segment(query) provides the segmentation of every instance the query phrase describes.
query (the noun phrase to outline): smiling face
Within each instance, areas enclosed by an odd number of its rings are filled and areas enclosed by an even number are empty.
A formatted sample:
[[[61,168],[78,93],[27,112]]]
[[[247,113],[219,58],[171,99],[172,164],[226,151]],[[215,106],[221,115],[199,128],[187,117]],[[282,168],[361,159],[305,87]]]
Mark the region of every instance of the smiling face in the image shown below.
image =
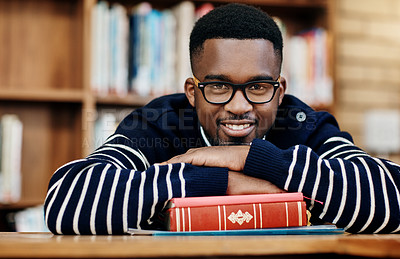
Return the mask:
[[[281,80],[281,84],[271,102],[262,104],[253,104],[248,102],[245,98],[242,91],[237,91],[231,101],[226,104],[211,104],[206,101],[200,90],[195,84],[193,78],[188,78],[185,83],[185,92],[192,106],[195,107],[200,123],[211,141],[212,145],[249,144],[255,138],[262,138],[274,123],[278,107],[282,100],[286,88],[285,80]],[[201,82],[214,81],[224,81],[239,84],[259,80],[277,80],[280,74],[280,60],[274,50],[273,45],[270,41],[262,39],[247,40],[229,39],[209,39],[204,42],[203,51],[198,55],[194,57],[193,68],[193,73]]]

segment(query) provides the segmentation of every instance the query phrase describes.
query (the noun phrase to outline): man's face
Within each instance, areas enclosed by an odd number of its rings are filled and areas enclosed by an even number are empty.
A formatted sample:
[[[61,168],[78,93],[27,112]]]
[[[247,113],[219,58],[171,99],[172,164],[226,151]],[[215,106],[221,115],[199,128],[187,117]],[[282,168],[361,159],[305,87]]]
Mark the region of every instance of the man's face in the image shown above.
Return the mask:
[[[242,91],[238,90],[231,101],[225,104],[211,104],[206,101],[200,90],[194,83],[193,79],[189,78],[185,84],[185,92],[191,104],[195,107],[201,124],[213,145],[224,145],[249,144],[255,138],[262,138],[271,127],[275,120],[277,109],[282,100],[286,88],[284,79],[282,82],[273,99],[269,103],[259,104],[253,104],[248,102],[245,98]],[[224,81],[239,84],[257,80],[277,80],[280,73],[280,60],[275,53],[271,42],[263,39],[249,40],[225,39],[211,39],[204,42],[204,51],[199,55],[194,58],[193,73],[201,82],[214,81]]]

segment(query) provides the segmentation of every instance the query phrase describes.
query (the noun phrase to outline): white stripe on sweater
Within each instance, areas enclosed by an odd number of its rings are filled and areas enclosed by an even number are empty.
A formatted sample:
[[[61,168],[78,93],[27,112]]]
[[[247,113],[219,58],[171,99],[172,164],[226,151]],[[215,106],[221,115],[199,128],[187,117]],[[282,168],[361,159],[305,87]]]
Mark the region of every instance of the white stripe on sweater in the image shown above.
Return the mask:
[[[103,155],[105,154],[98,154],[98,152],[101,152],[106,150],[110,150],[118,153],[125,157],[125,159],[129,161],[129,162],[132,166],[133,169],[137,170],[136,167],[136,166],[132,160],[123,152],[120,150],[115,148],[108,144],[106,144],[106,145],[102,147],[97,151],[90,156]],[[121,167],[125,168],[129,168],[123,164],[120,160],[116,160],[121,164]],[[112,155],[111,157],[113,157]]]
[[[400,169],[400,165],[397,164],[391,161],[386,161],[387,163],[393,166],[398,167],[398,169]],[[380,161],[380,160],[379,159],[379,161]]]
[[[367,164],[363,158],[358,158],[362,163],[363,164],[366,171],[369,185],[370,199],[370,211],[369,216],[366,222],[359,232],[361,232],[365,230],[370,224],[374,216],[375,212],[375,204],[374,187],[370,170]]]
[[[181,196],[184,197],[186,196],[185,187],[185,180],[183,176],[183,171],[185,167],[185,163],[181,163],[181,166],[179,172],[179,177],[181,184]]]
[[[158,188],[157,184],[159,175],[159,165],[154,165],[154,169],[155,171],[153,181],[153,203],[151,207],[151,211],[149,219],[147,220],[148,222],[148,224],[150,224],[152,223],[151,219],[155,213],[155,207],[158,202]]]
[[[47,206],[46,213],[45,211],[46,224],[47,224],[49,212],[52,207],[55,200],[57,196],[62,182],[68,173],[70,172],[71,168],[70,168],[63,177],[59,179],[56,183],[54,183],[48,192],[46,196],[46,201],[48,198],[48,197],[52,191],[52,190],[56,188],[56,189],[52,195],[52,197]]]
[[[164,203],[163,208],[167,205],[168,201],[172,198],[173,194],[172,191],[171,174],[172,168],[173,168],[172,164],[168,164],[168,171],[166,175],[166,184],[168,196],[165,202]]]
[[[172,164],[168,164],[168,171],[166,177],[167,188],[168,194],[168,200],[170,200],[171,199],[173,195],[172,191],[171,174],[173,167],[173,165]]]
[[[307,175],[307,173],[309,169],[310,159],[311,154],[311,150],[309,147],[307,150],[306,156],[306,160],[305,165],[303,169],[301,180],[298,188],[298,192],[302,192]]]
[[[78,173],[75,176],[69,188],[62,205],[61,206],[57,216],[56,223],[56,232],[60,234],[62,234],[61,228],[63,216],[65,212],[66,208],[71,197],[72,193],[75,189],[75,186],[78,180],[84,171],[91,167],[93,167],[98,163],[91,165],[84,168]]]
[[[293,149],[293,157],[292,162],[289,168],[288,175],[288,176],[285,183],[284,188],[286,190],[288,190],[289,184],[292,178],[295,165],[296,165],[297,160],[297,156],[299,148],[298,144],[297,146],[296,144],[294,151]]]
[[[115,199],[116,188],[118,183],[121,171],[121,169],[117,169],[114,175],[114,177],[112,187],[110,193],[109,200],[107,208],[107,230],[108,234],[112,234],[112,221],[113,207]]]
[[[110,163],[114,166],[118,168],[125,168],[125,166],[118,160],[114,157],[110,155],[106,154],[95,154],[95,153],[88,156],[87,155],[87,160],[93,160],[97,159],[99,160],[103,160],[108,163]],[[107,158],[111,159],[109,160],[105,159]],[[106,158],[103,158],[104,157]]]
[[[376,158],[373,158],[383,169],[390,181],[392,186],[395,190],[396,195],[396,199],[394,200],[390,200],[394,203],[396,200],[400,210],[400,205],[399,190],[393,179],[392,175],[391,174],[384,163],[380,159]],[[393,231],[394,232],[400,231],[400,225]],[[396,164],[392,162],[393,163],[388,163],[394,166],[400,167]]]
[[[319,217],[322,219],[325,215],[326,214],[329,207],[332,196],[334,181],[334,173],[328,161],[329,160],[324,160],[325,163],[327,168],[329,168],[329,177],[328,190],[325,201],[323,210]]]
[[[319,188],[321,176],[321,166],[323,161],[322,159],[318,159],[317,162],[317,166],[316,179],[315,179],[312,193],[311,200],[311,205],[309,209],[310,211],[314,206],[315,202],[318,188]]]
[[[341,144],[343,145],[339,145],[331,149],[330,149],[321,155],[320,158],[324,159],[326,157],[330,154],[338,150],[339,149],[346,147],[352,146],[354,145],[348,144]]]
[[[338,159],[338,163],[339,162],[342,174],[342,185],[343,183],[342,191],[342,195],[338,212],[336,216],[332,222],[334,224],[336,224],[338,220],[342,217],[343,211],[346,203],[348,186],[347,183],[347,179],[346,170],[343,161],[344,160]]]
[[[359,170],[356,164],[354,163],[352,163],[353,167],[354,167],[354,171],[356,191],[356,195],[355,200],[356,202],[355,207],[352,218],[349,222],[344,228],[347,229],[353,226],[353,225],[357,218],[358,217],[361,205],[361,191],[360,174]]]
[[[130,147],[119,144],[107,144],[107,146],[118,147],[122,149],[124,149],[130,152],[139,158],[142,162],[145,167],[148,167],[149,165],[149,161],[148,163],[147,159],[140,150],[138,151]]]
[[[68,174],[72,167],[71,167],[62,177],[53,184],[50,187],[47,192],[45,199],[46,201],[48,198],[48,197],[52,191],[56,188],[58,189],[66,175]],[[78,159],[80,160],[75,160],[68,163],[58,168],[53,176],[54,178],[54,176],[61,168],[69,166],[75,163],[82,162],[86,160],[87,159]],[[56,196],[57,196],[58,190],[56,190],[51,201],[47,207],[48,207],[46,211],[45,216],[47,218],[49,210],[51,207],[53,203]]]
[[[389,220],[390,213],[390,209],[388,197],[385,177],[383,169],[380,166],[379,169],[382,185],[382,190],[384,199],[385,211],[385,216],[384,220],[382,224],[374,233],[377,233],[381,231],[387,224]]]
[[[92,208],[90,215],[90,229],[92,234],[96,234],[96,229],[95,225],[97,212],[97,209],[101,193],[102,193],[102,189],[104,184],[105,178],[107,174],[108,169],[111,167],[111,164],[107,164],[104,168],[101,174],[100,178],[96,192],[93,203]]]
[[[146,168],[145,166],[146,170],[147,169],[151,166],[150,165],[146,157],[141,151],[141,150],[138,149],[138,151],[141,155],[144,160]]]
[[[134,149],[128,146],[127,146],[120,144],[107,144],[107,146],[117,147],[125,150],[130,152],[140,159],[143,164],[146,168],[148,167],[149,163],[146,158],[141,152]]]
[[[58,170],[62,169],[60,168],[71,166],[72,164],[82,162],[86,160],[87,159],[82,158],[84,159],[80,159],[69,162],[63,165],[56,169],[54,174],[55,176],[58,172],[62,172]]]
[[[137,229],[141,229],[140,224],[142,217],[143,210],[144,196],[144,187],[146,179],[146,171],[142,171],[144,172],[141,172],[141,179],[139,187],[138,198],[138,208],[137,217],[137,221],[136,225]]]
[[[366,153],[362,151],[358,150],[345,150],[347,151],[343,151],[335,154],[331,157],[330,158],[332,159],[340,156],[347,153],[351,153],[357,156],[366,155]]]
[[[76,234],[80,234],[78,226],[79,218],[83,203],[84,200],[87,194],[87,191],[88,187],[93,171],[95,167],[91,167],[93,168],[90,168],[86,175],[85,180],[80,197],[76,208],[75,211],[73,219],[73,229]]]
[[[128,179],[126,183],[124,198],[123,203],[123,210],[122,214],[123,226],[123,231],[126,233],[128,229],[128,208],[130,197],[130,193],[132,182],[136,171],[132,170],[128,173],[130,174]]]
[[[355,153],[357,154],[353,154],[348,156],[344,158],[344,160],[348,160],[354,157],[369,157],[371,156],[366,153],[362,154],[364,153]]]
[[[106,139],[106,143],[116,138],[120,137],[130,141],[131,142],[132,142],[129,138],[124,135],[120,134],[115,134],[110,136]]]
[[[332,137],[330,138],[324,142],[324,144],[332,142],[343,142],[348,144],[355,145],[352,142],[345,138],[341,137]]]

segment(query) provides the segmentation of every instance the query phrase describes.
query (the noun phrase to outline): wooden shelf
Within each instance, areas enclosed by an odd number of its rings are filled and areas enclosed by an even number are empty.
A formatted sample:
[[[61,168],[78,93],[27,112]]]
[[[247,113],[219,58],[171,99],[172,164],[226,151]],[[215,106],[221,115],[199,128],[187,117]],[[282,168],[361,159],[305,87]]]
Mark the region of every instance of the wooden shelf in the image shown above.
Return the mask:
[[[20,202],[7,204],[1,204],[0,202],[0,210],[12,210],[23,209],[29,207],[33,207],[38,206],[43,204],[44,200],[42,199],[32,199],[30,200],[25,200]]]
[[[328,0],[236,0],[233,2],[240,3],[251,4],[263,6],[272,6],[290,8],[297,8],[301,7],[314,8],[326,8],[328,4]],[[210,2],[214,2],[229,3],[233,1],[229,0],[219,0],[217,1],[212,1]],[[203,0],[197,0],[194,2],[209,2],[211,1]]]
[[[22,101],[45,102],[56,102],[75,103],[79,103],[83,102],[84,96],[84,92],[81,90],[64,90],[45,89],[41,88],[37,90],[37,89],[12,90],[4,89],[0,89],[0,100],[15,101]]]
[[[228,0],[192,0],[196,4],[206,3],[221,4],[230,3],[232,2],[250,4],[261,6],[272,6],[286,8],[327,8],[329,0],[234,0],[236,1]],[[165,7],[169,7],[174,5],[182,1],[178,0],[154,0],[149,2],[155,6]],[[138,0],[134,1],[130,0],[110,0],[110,2],[119,2],[125,5],[130,6],[134,5],[142,1]]]
[[[149,96],[143,97],[136,94],[129,94],[125,96],[119,96],[114,94],[110,94],[106,96],[96,96],[96,103],[100,105],[109,105],[124,106],[137,107],[142,106],[146,104],[155,98],[153,96]]]

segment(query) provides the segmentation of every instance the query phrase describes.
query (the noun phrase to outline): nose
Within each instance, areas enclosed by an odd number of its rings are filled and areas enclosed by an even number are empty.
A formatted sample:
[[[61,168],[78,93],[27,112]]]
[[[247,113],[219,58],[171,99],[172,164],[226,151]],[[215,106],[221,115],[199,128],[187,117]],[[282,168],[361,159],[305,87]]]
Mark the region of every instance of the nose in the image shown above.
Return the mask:
[[[229,103],[225,104],[224,109],[227,111],[237,115],[241,115],[246,113],[252,110],[253,108],[252,104],[248,102],[244,95],[245,94],[241,91],[239,89],[235,94],[231,101]]]

